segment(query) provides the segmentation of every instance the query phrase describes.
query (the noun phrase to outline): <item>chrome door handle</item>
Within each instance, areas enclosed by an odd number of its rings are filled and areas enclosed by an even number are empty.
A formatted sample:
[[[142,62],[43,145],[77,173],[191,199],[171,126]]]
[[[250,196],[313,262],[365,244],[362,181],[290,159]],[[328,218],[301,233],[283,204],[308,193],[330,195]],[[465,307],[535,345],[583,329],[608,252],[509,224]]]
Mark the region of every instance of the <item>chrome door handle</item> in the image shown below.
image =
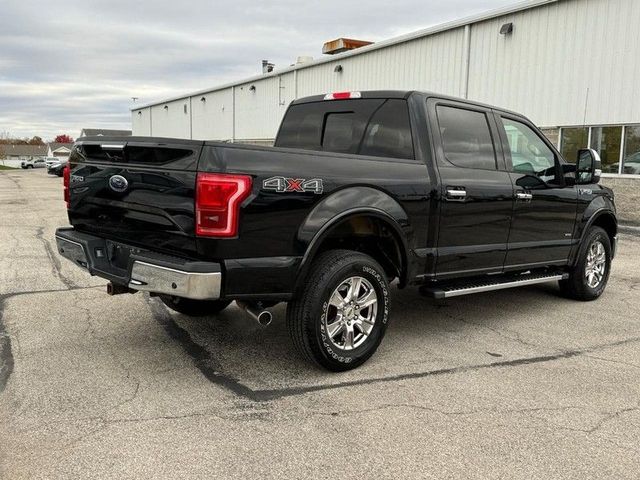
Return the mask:
[[[466,190],[462,189],[447,188],[447,199],[453,200],[457,200],[461,201],[465,199],[466,195]]]
[[[532,200],[533,196],[531,193],[521,192],[517,192],[516,195],[516,199],[519,200],[527,202],[529,202]]]

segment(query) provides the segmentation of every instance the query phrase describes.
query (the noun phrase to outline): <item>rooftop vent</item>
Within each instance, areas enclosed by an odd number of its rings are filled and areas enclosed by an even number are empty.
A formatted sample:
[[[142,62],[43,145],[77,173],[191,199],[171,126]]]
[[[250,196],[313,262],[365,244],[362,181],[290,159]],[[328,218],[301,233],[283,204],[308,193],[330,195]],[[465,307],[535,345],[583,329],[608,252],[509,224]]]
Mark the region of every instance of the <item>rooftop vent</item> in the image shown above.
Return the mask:
[[[352,39],[344,38],[338,38],[338,39],[326,42],[323,46],[322,53],[331,55],[341,53],[346,51],[355,49],[372,44],[373,42]]]
[[[264,74],[271,73],[273,70],[275,66],[272,62],[271,64],[268,60],[262,60],[262,73]]]
[[[298,56],[296,61],[296,65],[304,64],[308,63],[313,62],[313,57],[311,56]]]

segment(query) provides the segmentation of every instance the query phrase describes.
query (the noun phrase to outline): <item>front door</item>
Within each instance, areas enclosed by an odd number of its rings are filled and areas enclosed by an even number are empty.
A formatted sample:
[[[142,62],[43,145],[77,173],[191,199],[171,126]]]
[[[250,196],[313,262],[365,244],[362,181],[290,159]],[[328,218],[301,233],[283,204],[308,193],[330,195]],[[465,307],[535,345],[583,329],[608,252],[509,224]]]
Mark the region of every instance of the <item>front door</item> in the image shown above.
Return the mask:
[[[491,110],[444,100],[433,100],[429,108],[432,126],[438,126],[432,130],[440,180],[440,207],[436,272],[439,278],[502,271],[507,249],[508,234],[513,206],[513,188],[509,173],[505,170],[498,131]]]
[[[520,117],[496,114],[496,118],[503,140],[506,164],[511,176],[515,191],[515,202],[505,269],[515,269],[525,266],[535,267],[536,265],[565,264],[569,256],[572,244],[577,207],[577,190],[575,186],[567,186],[564,181],[560,158],[558,153],[535,127]]]

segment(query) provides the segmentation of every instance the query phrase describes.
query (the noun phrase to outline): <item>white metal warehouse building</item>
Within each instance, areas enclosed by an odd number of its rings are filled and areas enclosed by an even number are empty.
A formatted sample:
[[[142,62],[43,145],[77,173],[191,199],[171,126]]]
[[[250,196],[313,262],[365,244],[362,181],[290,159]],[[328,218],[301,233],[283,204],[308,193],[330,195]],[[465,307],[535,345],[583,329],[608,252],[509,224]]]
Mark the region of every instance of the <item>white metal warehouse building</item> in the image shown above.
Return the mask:
[[[272,141],[288,104],[295,98],[328,92],[379,89],[425,90],[467,98],[518,111],[530,117],[560,148],[567,159],[573,161],[577,149],[590,145],[600,151],[603,161],[603,171],[618,179],[640,177],[640,0],[533,0],[487,13],[433,27],[400,37],[288,67],[237,82],[135,108],[132,112],[133,134],[268,144]]]

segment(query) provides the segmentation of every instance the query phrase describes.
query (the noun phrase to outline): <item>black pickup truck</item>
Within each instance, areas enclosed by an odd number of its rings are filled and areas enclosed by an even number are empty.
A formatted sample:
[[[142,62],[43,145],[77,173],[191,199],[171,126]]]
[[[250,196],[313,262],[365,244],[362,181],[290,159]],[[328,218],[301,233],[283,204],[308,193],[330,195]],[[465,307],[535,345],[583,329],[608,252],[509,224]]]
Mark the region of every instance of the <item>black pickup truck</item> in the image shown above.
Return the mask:
[[[416,284],[422,294],[440,298],[559,280],[561,292],[574,299],[593,300],[601,295],[607,283],[617,238],[617,223],[612,190],[599,185],[600,159],[594,150],[581,150],[575,163],[568,163],[534,125],[522,115],[478,103],[424,92],[373,91],[337,93],[298,99],[289,106],[273,147],[147,137],[78,139],[63,177],[70,227],[56,230],[58,253],[94,274],[109,280],[108,293],[148,291],[174,310],[188,315],[215,314],[234,301],[263,324],[270,322],[269,306],[288,301],[286,320],[293,342],[304,356],[333,371],[347,370],[365,362],[380,345],[390,318],[390,282],[397,280],[399,288]]]

